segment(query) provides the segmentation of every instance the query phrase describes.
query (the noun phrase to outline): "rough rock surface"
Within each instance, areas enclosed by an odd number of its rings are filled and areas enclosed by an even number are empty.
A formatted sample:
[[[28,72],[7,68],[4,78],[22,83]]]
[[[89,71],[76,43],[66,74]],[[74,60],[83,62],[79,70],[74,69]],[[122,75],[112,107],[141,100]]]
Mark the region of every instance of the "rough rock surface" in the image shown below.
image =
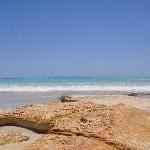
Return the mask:
[[[25,149],[28,150],[60,150],[118,150],[110,145],[104,143],[97,139],[84,137],[82,136],[68,136],[53,134],[49,134],[42,137],[42,138],[38,140],[34,143],[30,145],[30,146]]]
[[[146,150],[150,149],[150,112],[138,109],[121,104],[112,106],[108,106],[96,104],[91,102],[86,102],[79,101],[75,102],[64,103],[60,102],[54,102],[43,104],[29,105],[12,110],[5,112],[0,113],[0,125],[12,124],[25,127],[31,129],[46,133],[42,138],[30,145],[27,149],[36,149],[37,146],[42,148],[42,150],[61,149],[71,150],[74,149],[83,149],[81,150],[92,149],[95,145],[95,149],[130,149],[128,150],[141,149]]]

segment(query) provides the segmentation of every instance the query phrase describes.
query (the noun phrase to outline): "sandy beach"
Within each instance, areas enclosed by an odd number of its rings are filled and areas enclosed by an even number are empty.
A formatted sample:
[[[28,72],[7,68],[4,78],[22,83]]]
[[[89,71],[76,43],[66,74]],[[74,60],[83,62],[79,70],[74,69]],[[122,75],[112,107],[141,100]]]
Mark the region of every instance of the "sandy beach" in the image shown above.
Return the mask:
[[[90,150],[94,150],[96,149],[101,150],[128,149],[137,149],[150,150],[150,99],[139,96],[132,96],[115,94],[89,95],[81,95],[77,94],[75,95],[71,95],[64,97],[64,101],[52,101],[41,104],[28,105],[14,109],[10,110],[1,111],[0,116],[0,149],[3,150],[15,149],[18,150],[37,150],[35,149],[43,150],[64,149],[69,150],[73,149]]]

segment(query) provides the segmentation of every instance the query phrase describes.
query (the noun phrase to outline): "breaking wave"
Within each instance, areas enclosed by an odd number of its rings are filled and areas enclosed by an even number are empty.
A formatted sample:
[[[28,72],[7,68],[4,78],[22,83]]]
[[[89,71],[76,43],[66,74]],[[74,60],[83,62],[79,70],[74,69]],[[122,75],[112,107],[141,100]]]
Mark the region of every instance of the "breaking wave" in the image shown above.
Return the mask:
[[[62,91],[78,91],[76,92],[82,91],[105,92],[145,92],[150,93],[150,85],[0,85],[0,92],[45,92]]]

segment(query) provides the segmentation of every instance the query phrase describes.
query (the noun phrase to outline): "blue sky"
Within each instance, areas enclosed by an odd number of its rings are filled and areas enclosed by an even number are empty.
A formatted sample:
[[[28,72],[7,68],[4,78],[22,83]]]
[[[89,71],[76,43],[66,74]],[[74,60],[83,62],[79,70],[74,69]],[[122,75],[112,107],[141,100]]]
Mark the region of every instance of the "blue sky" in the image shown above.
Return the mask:
[[[0,0],[0,77],[37,76],[84,76],[127,75],[146,76],[150,75],[150,0],[63,0]]]

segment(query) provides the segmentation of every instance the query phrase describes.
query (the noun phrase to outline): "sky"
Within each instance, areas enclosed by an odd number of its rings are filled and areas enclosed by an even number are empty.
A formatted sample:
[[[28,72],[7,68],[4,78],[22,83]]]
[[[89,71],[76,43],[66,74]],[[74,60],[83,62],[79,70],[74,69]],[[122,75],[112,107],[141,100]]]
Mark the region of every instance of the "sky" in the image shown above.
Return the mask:
[[[63,0],[0,0],[0,77],[13,77],[36,76],[114,76],[150,76],[150,0]]]

